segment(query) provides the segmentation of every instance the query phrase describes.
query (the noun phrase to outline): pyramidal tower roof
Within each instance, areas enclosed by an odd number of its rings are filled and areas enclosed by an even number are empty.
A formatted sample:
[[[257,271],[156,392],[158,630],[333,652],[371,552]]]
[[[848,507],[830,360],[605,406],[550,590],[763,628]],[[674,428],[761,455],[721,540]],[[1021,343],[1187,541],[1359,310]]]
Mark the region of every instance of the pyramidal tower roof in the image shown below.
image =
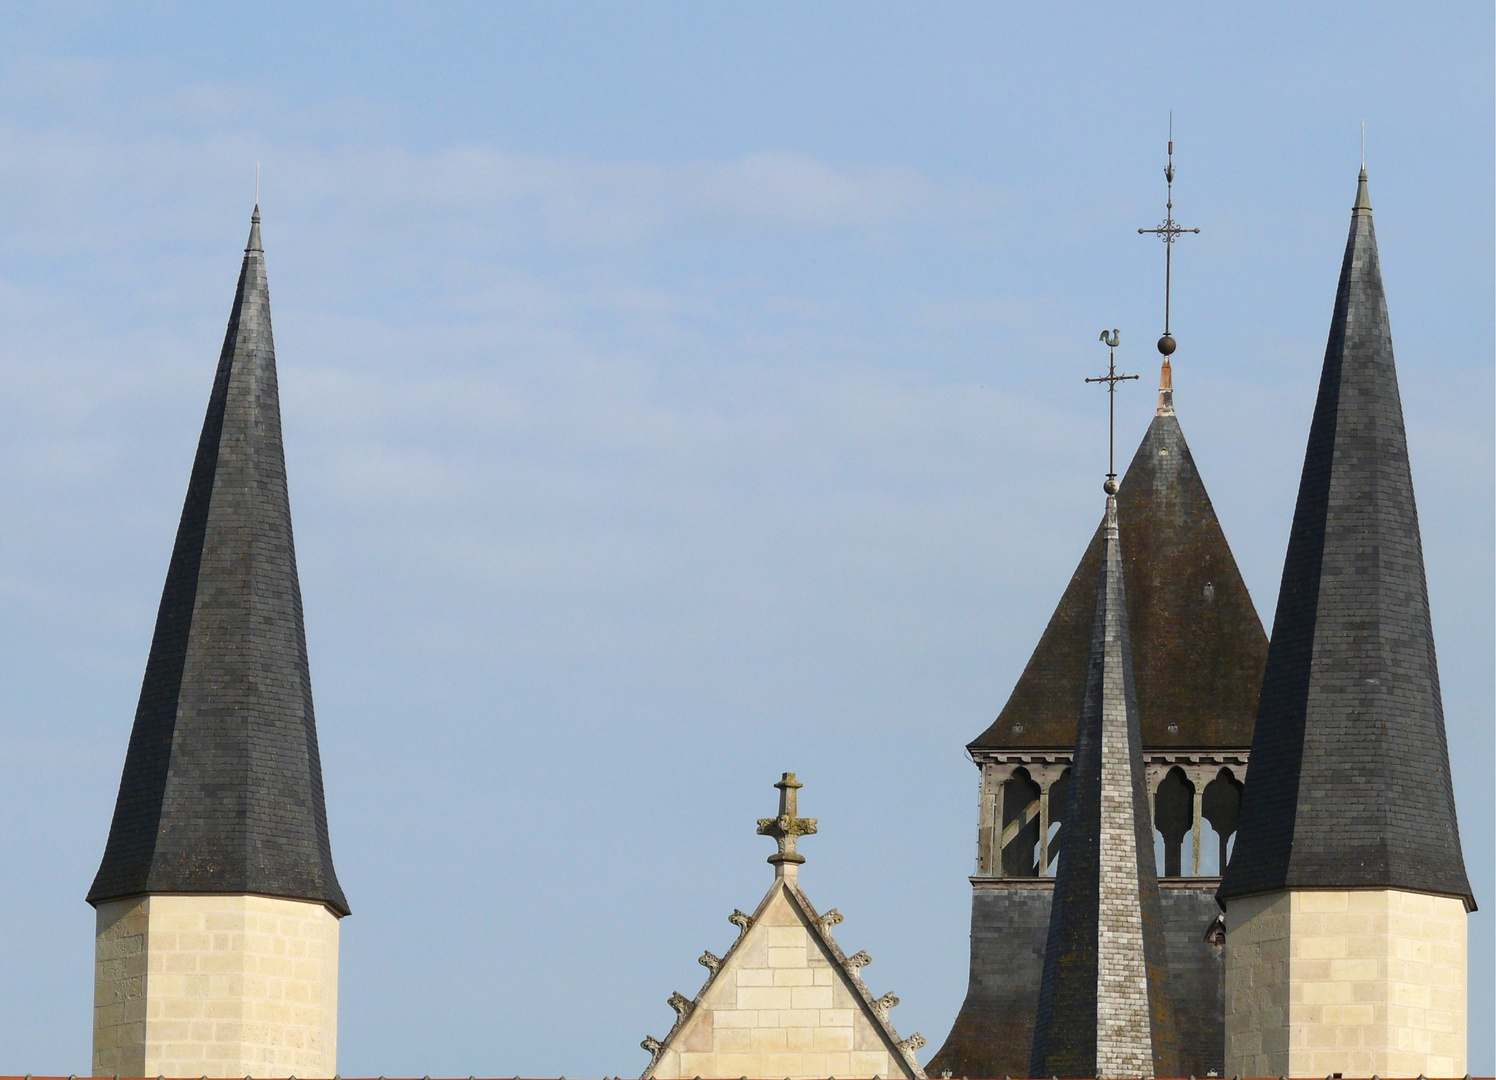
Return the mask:
[[[1284,889],[1386,888],[1462,897],[1473,909],[1458,833],[1419,530],[1388,318],[1365,172],[1361,169],[1282,579],[1235,847],[1219,893],[1221,899]]]
[[[1173,1012],[1165,990],[1168,975],[1138,708],[1135,693],[1116,499],[1109,480],[1101,565],[1095,587],[1092,626],[1046,946],[1030,1076],[1178,1076],[1178,1059]]]
[[[321,902],[341,916],[349,911],[332,864],[286,480],[275,361],[259,213],[256,209],[165,583],[105,854],[87,899],[92,904],[144,893],[248,893]]]
[[[1162,374],[1158,409],[1124,476],[1116,501],[1121,532],[1127,539],[1123,568],[1136,666],[1136,691],[1145,745],[1151,749],[1249,745],[1268,641],[1174,412],[1172,378],[1166,358]],[[967,746],[971,751],[1069,747],[1075,740],[1094,613],[1094,589],[1102,562],[1104,524],[1097,529],[998,720]]]

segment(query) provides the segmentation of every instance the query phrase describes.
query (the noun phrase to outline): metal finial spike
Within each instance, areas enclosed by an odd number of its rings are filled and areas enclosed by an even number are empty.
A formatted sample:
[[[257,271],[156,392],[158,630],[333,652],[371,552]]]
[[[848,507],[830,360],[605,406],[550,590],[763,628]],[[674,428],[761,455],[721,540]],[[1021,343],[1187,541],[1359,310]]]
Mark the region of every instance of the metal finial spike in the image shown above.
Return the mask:
[[[1361,122],[1361,168],[1364,173],[1365,167],[1365,122],[1363,118]]]
[[[1200,233],[1200,228],[1183,228],[1172,218],[1172,184],[1175,177],[1173,162],[1172,110],[1170,116],[1168,151],[1168,162],[1165,169],[1166,183],[1166,217],[1160,225],[1151,229],[1139,228],[1139,234],[1155,234],[1165,243],[1166,259],[1165,306],[1165,323],[1163,335],[1158,342],[1159,351],[1167,357],[1174,352],[1175,343],[1170,332],[1172,264],[1172,247],[1177,238],[1184,233]]]
[[[257,207],[260,200],[260,182],[261,164],[257,160],[256,164],[255,185],[255,203]]]
[[[1356,200],[1353,206],[1353,213],[1363,213],[1370,214],[1372,208],[1370,203],[1366,169],[1363,164],[1359,172]]]

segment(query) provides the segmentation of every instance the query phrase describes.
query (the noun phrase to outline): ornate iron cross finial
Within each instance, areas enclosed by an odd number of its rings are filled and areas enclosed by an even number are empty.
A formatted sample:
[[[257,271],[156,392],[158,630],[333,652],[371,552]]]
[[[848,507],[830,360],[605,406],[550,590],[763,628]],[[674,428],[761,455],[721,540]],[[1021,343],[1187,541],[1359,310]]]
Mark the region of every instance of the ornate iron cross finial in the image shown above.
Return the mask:
[[[1109,347],[1109,370],[1107,376],[1089,377],[1085,379],[1085,383],[1104,383],[1108,384],[1109,404],[1109,469],[1104,489],[1108,495],[1115,495],[1118,487],[1114,465],[1115,391],[1117,382],[1139,379],[1138,375],[1118,375],[1115,369],[1115,349],[1119,342],[1119,331],[1114,328],[1109,332],[1103,328],[1099,339]]]
[[[1172,219],[1172,184],[1175,174],[1172,158],[1173,151],[1172,128],[1172,111],[1170,111],[1168,150],[1168,163],[1165,169],[1167,188],[1166,217],[1158,227],[1150,229],[1139,228],[1139,234],[1155,234],[1165,243],[1166,257],[1165,324],[1163,335],[1159,340],[1157,347],[1166,358],[1175,351],[1175,343],[1170,331],[1170,310],[1172,245],[1179,236],[1186,233],[1200,234],[1200,228],[1182,228]]]
[[[786,864],[802,864],[806,859],[796,851],[796,843],[799,837],[817,832],[817,819],[798,818],[797,792],[803,785],[798,782],[794,773],[784,773],[780,782],[774,785],[780,792],[778,817],[758,820],[757,834],[773,837],[778,843],[778,852],[768,858],[768,862],[781,868]]]

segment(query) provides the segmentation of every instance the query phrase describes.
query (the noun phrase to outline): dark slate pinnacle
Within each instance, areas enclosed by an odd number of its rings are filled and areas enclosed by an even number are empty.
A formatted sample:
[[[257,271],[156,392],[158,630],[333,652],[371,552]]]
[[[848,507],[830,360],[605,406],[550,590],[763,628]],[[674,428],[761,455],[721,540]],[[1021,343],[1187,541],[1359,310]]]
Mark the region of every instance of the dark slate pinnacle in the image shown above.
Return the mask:
[[[331,859],[286,479],[268,293],[257,206],[164,588],[106,850],[87,900],[92,904],[148,893],[253,894],[321,902],[340,916],[350,913]]]
[[[1104,551],[1096,588],[1091,638],[1058,859],[1029,1076],[1073,1078],[1179,1075],[1174,1016],[1166,991],[1168,972],[1140,726],[1134,684],[1116,498],[1109,495],[1104,530]]]
[[[1117,496],[1120,528],[1129,537],[1123,564],[1136,660],[1137,695],[1147,749],[1249,746],[1268,641],[1173,410],[1171,385],[1168,409],[1160,407],[1127,470]],[[1099,526],[998,720],[968,746],[972,751],[1070,747],[1075,740],[1094,611],[1094,586],[1101,564],[1103,529]]]
[[[1358,187],[1289,541],[1235,845],[1217,899],[1290,889],[1394,889],[1459,897],[1475,908],[1460,848],[1419,531],[1387,311],[1364,169]]]

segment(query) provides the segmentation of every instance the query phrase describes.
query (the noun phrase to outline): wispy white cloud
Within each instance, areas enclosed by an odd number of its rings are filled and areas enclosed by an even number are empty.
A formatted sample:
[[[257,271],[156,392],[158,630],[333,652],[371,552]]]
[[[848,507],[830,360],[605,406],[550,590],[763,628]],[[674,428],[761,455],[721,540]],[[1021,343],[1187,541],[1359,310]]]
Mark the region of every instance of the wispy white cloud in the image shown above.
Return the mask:
[[[1106,412],[1078,381],[1098,358],[1083,351],[1115,307],[1117,268],[1083,243],[1092,207],[1034,207],[975,179],[777,149],[683,162],[550,156],[476,143],[423,147],[388,132],[366,101],[291,103],[262,88],[208,83],[135,87],[111,65],[62,63],[8,71],[53,113],[1,106],[0,353],[0,551],[13,719],[0,723],[0,789],[55,848],[56,867],[28,871],[28,893],[61,911],[93,868],[247,223],[254,160],[265,163],[265,223],[293,498],[339,864],[360,912],[346,942],[345,1070],[392,1071],[386,1050],[425,1072],[481,1044],[452,1017],[503,1015],[549,1039],[515,1066],[560,1070],[545,1048],[570,1044],[578,1068],[610,1071],[658,1012],[637,1000],[706,924],[684,906],[762,887],[732,847],[718,878],[634,854],[658,841],[638,821],[674,820],[684,850],[721,852],[757,809],[758,777],[804,761],[838,826],[818,855],[828,896],[862,896],[870,942],[932,1041],[959,1004],[965,944],[960,905],[930,918],[932,873],[961,884],[969,852],[970,778],[959,748],[1001,704],[1096,522]],[[1260,606],[1270,612],[1321,344],[1320,322],[1264,343],[1193,337],[1177,375],[1186,427]],[[1490,460],[1490,416],[1461,400],[1419,430],[1415,469],[1458,533],[1459,469]],[[1127,444],[1153,411],[1142,389],[1120,405]],[[538,858],[549,890],[539,901],[505,875]],[[399,1002],[384,992],[390,970],[430,992]],[[459,862],[462,881],[434,900],[426,883]],[[407,929],[462,925],[462,948]],[[526,965],[525,985],[491,978],[501,961]],[[86,1014],[87,956],[67,1007]],[[888,848],[918,852],[890,882]],[[1247,317],[1221,301],[1220,322]]]

